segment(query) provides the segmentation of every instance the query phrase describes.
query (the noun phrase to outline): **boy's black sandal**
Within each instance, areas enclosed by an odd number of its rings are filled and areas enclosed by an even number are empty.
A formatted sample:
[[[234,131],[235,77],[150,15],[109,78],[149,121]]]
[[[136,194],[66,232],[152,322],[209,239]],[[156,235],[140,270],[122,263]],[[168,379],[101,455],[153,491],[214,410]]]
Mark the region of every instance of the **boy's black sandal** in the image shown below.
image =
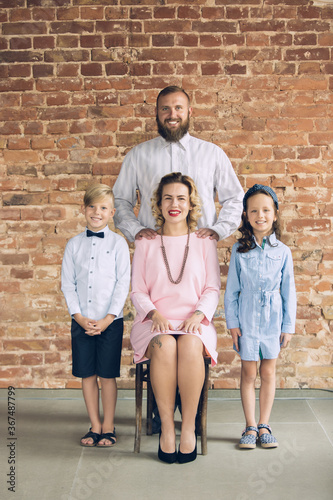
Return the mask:
[[[80,440],[80,445],[84,447],[92,447],[96,446],[100,439],[100,434],[98,433],[92,432],[90,427],[88,434],[87,432]],[[82,440],[87,438],[91,438],[93,441],[93,443],[82,443]]]
[[[116,438],[115,427],[113,431],[114,432],[101,433],[98,440],[97,447],[104,448],[106,448],[114,446],[116,443]],[[103,439],[107,440],[111,442],[111,444],[99,444],[102,439],[103,441]]]

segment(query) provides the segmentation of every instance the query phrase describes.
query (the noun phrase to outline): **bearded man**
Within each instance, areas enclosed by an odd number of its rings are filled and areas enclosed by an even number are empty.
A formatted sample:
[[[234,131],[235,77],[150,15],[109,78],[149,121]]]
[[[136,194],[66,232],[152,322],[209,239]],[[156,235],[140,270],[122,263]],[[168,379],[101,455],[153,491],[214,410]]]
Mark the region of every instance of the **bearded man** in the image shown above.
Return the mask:
[[[155,220],[152,214],[151,198],[162,176],[172,172],[180,172],[191,177],[196,184],[202,203],[202,215],[198,222],[197,236],[203,238],[207,237],[218,240],[226,238],[236,231],[240,223],[244,193],[231,164],[223,150],[214,144],[191,136],[188,132],[192,109],[188,95],[182,88],[175,86],[168,86],[159,93],[156,104],[156,118],[159,136],[136,146],[126,155],[113,190],[115,197],[116,212],[114,218],[115,224],[130,241],[142,238],[152,239],[156,237]],[[140,197],[140,207],[138,218],[134,214],[133,209],[137,202],[138,192]],[[217,194],[221,207],[219,215],[216,215],[215,200]]]

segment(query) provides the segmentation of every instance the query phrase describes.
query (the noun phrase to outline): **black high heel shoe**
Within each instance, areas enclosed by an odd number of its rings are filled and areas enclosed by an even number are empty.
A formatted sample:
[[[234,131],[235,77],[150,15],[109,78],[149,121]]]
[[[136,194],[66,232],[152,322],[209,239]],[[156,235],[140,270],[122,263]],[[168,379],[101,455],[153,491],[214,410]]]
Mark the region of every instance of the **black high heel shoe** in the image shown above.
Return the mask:
[[[182,453],[180,450],[180,445],[179,448],[177,456],[178,463],[182,464],[187,463],[194,461],[197,457],[197,435],[195,432],[195,438],[196,442],[195,447],[193,451],[189,453]]]
[[[158,458],[163,462],[171,464],[176,462],[177,458],[177,452],[169,453],[163,452],[160,446],[160,442],[161,432],[160,430],[159,437],[159,441]]]

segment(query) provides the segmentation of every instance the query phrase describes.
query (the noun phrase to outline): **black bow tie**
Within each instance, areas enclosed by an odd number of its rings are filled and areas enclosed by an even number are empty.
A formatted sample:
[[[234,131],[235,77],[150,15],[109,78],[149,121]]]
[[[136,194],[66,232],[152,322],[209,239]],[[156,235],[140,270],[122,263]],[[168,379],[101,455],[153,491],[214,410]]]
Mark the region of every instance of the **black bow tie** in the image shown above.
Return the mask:
[[[88,229],[87,230],[87,234],[86,232],[87,237],[90,237],[95,236],[99,238],[104,238],[104,232],[97,232],[97,233],[92,231]]]

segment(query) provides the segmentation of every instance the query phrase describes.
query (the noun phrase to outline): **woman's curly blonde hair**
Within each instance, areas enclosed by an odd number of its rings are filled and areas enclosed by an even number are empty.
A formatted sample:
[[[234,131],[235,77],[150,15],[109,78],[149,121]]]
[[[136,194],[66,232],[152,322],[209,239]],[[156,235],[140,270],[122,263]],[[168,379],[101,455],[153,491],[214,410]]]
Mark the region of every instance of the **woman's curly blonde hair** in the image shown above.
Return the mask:
[[[156,227],[159,228],[164,224],[165,220],[162,214],[161,205],[164,186],[171,184],[178,183],[186,185],[189,190],[189,194],[191,209],[188,214],[187,219],[187,223],[190,231],[194,231],[197,227],[197,222],[201,215],[201,202],[195,183],[191,177],[181,174],[181,172],[173,172],[162,177],[159,184],[152,197],[152,211],[156,221]]]

